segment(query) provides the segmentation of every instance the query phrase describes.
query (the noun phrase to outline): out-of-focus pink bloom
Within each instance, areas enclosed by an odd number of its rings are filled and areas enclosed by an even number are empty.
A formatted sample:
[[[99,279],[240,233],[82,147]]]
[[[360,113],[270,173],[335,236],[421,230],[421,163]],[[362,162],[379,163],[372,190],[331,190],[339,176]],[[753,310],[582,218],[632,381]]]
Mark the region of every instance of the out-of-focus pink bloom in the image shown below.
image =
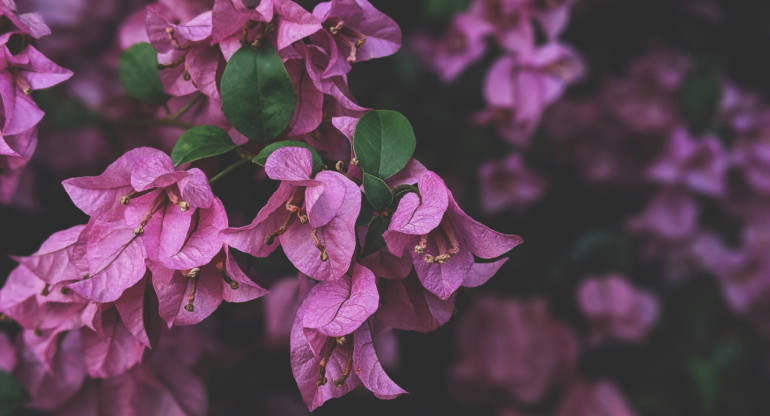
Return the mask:
[[[444,182],[435,173],[427,172],[421,176],[418,182],[419,193],[409,193],[402,198],[388,228],[383,237],[391,253],[400,258],[407,251],[411,254],[414,267],[419,278],[425,288],[443,300],[448,300],[463,283],[475,262],[474,255],[486,259],[495,258],[509,251],[523,241],[519,236],[498,233],[472,219],[460,209]]]
[[[568,379],[575,369],[578,353],[578,344],[574,331],[552,318],[543,299],[535,299],[528,301],[505,300],[493,297],[484,297],[474,302],[461,318],[457,334],[457,345],[460,358],[451,371],[453,380],[461,386],[468,386],[482,394],[488,394],[492,391],[500,391],[526,403],[534,403],[543,398],[550,388]]]
[[[770,193],[770,141],[765,137],[761,140],[741,142],[736,148],[734,154],[734,162],[742,172],[748,184],[758,192],[766,195]]]
[[[698,206],[694,200],[684,192],[673,189],[668,189],[659,192],[650,202],[644,212],[628,221],[627,228],[633,232],[647,234],[657,238],[674,241],[684,239],[693,234],[696,228],[699,212]]]
[[[446,34],[440,40],[434,40],[423,34],[415,36],[412,42],[412,47],[419,55],[425,63],[435,71],[443,82],[448,83],[453,81],[470,65],[481,59],[487,49],[485,38],[493,31],[493,26],[482,20],[472,13],[457,14]]]
[[[577,290],[577,302],[582,312],[590,323],[592,330],[589,342],[595,346],[610,339],[637,343],[642,342],[657,319],[659,313],[657,300],[651,293],[634,288],[626,278],[618,275],[611,275],[604,277],[590,277],[582,281]]]
[[[636,414],[626,401],[622,393],[613,383],[606,381],[601,381],[594,383],[583,381],[577,381],[571,384],[556,414],[558,416],[633,416]]]
[[[513,144],[524,146],[528,144],[532,134],[541,121],[544,110],[561,96],[565,88],[583,77],[584,66],[577,53],[567,46],[556,43],[551,43],[528,52],[513,56],[505,56],[497,60],[490,69],[485,80],[484,92],[487,108],[475,117],[476,122],[482,124],[492,123],[496,126],[500,135]]]
[[[9,20],[14,29],[9,30],[0,37],[3,43],[7,42],[8,37],[12,34],[17,33],[25,34],[37,39],[51,33],[50,29],[43,21],[42,16],[38,13],[31,13],[19,14],[17,10],[17,6],[14,0],[3,0],[0,4],[0,15]]]
[[[486,213],[496,213],[512,207],[520,207],[536,201],[541,198],[545,191],[546,185],[546,179],[528,168],[520,154],[514,153],[502,160],[492,160],[484,162],[479,169],[480,195],[482,207]]]
[[[729,160],[718,138],[711,136],[696,138],[691,137],[685,129],[678,129],[671,135],[664,154],[648,169],[648,177],[667,186],[682,185],[694,191],[717,197],[725,195],[726,190],[726,176],[729,165]]]

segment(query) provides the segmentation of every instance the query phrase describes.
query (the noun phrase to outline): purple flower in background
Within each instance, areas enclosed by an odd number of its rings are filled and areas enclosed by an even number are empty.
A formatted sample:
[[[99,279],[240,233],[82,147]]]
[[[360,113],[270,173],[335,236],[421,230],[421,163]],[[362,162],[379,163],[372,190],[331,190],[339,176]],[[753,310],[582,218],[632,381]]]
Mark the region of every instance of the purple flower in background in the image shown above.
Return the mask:
[[[628,221],[627,228],[633,232],[645,234],[666,240],[681,240],[693,234],[695,230],[699,213],[699,208],[695,201],[684,192],[672,189],[667,189],[659,192],[650,202],[644,212]]]
[[[657,300],[651,293],[634,288],[625,277],[617,275],[611,275],[604,277],[590,277],[583,280],[577,290],[577,304],[589,322],[592,328],[590,344],[597,345],[609,339],[637,343],[644,341],[646,335],[656,321],[659,313]]]
[[[483,210],[491,214],[500,212],[513,207],[521,207],[536,201],[541,198],[546,189],[546,178],[528,168],[520,154],[514,153],[502,160],[492,160],[486,161],[479,167],[480,196]]]
[[[648,169],[648,177],[667,186],[682,185],[694,191],[717,197],[723,196],[726,191],[726,176],[729,165],[729,159],[717,137],[711,136],[699,138],[693,138],[683,129],[678,129],[671,136],[664,154]]]
[[[456,392],[465,396],[467,400],[475,401],[495,391],[503,392],[527,404],[536,403],[546,395],[551,387],[564,382],[574,371],[578,356],[578,343],[573,330],[550,317],[546,303],[543,299],[534,299],[526,302],[490,297],[483,297],[474,302],[461,318],[457,335],[458,361],[453,365],[451,376],[458,388]]]
[[[392,254],[400,257],[408,250],[411,254],[413,263],[418,276],[424,287],[443,300],[447,300],[463,283],[475,261],[474,255],[484,259],[492,259],[507,252],[522,242],[520,236],[497,233],[472,219],[460,209],[443,181],[434,172],[427,172],[419,178],[418,185],[419,194],[411,192],[402,198],[387,230],[383,235],[388,248]]]
[[[601,381],[594,383],[582,381],[576,381],[569,386],[565,397],[561,403],[556,414],[558,416],[635,416],[636,414],[630,407],[626,401],[622,393],[613,383],[606,381]]]

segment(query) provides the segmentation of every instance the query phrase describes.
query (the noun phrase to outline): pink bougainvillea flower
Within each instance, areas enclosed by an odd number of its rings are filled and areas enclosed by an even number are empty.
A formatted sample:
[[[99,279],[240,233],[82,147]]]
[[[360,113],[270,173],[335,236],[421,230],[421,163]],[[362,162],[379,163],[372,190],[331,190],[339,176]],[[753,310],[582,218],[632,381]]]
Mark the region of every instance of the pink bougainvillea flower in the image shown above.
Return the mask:
[[[82,336],[86,368],[89,375],[96,378],[107,378],[116,376],[124,373],[141,361],[146,347],[138,340],[124,324],[116,308],[106,307],[97,313],[95,319],[97,332],[87,328],[82,329]]]
[[[388,248],[393,254],[400,257],[406,250],[410,251],[417,274],[424,287],[443,300],[448,299],[463,283],[475,261],[474,255],[486,259],[495,258],[507,252],[523,241],[519,236],[498,233],[473,220],[460,209],[443,181],[436,173],[428,172],[419,177],[418,185],[419,193],[409,193],[402,198],[387,230],[383,235]]]
[[[2,36],[4,37],[14,33],[19,33],[27,35],[37,39],[51,33],[47,25],[44,23],[41,15],[37,13],[18,14],[16,4],[14,0],[3,0],[0,4],[0,14],[10,21],[10,22],[16,29],[8,31]],[[3,43],[8,40],[6,38]]]
[[[222,301],[233,302],[245,302],[262,296],[268,292],[256,284],[239,268],[226,246],[209,264],[189,270],[173,270],[156,263],[150,263],[149,267],[152,272],[152,283],[158,296],[160,316],[165,320],[169,328],[173,325],[188,325],[197,324],[214,312]]]
[[[204,173],[196,168],[185,171],[176,171],[168,155],[158,150],[149,148],[137,148],[123,155],[106,169],[101,176],[68,179],[62,183],[75,204],[92,217],[92,221],[115,222],[126,236],[120,240],[125,244],[132,240],[126,229],[131,229],[149,259],[178,270],[189,269],[208,263],[221,250],[222,244],[218,234],[227,224],[226,214],[221,203],[213,194]],[[113,238],[109,244],[115,244]],[[101,237],[95,236],[88,240]]]
[[[590,342],[595,345],[602,343],[609,339],[638,343],[644,340],[648,332],[655,323],[658,316],[658,301],[650,292],[636,289],[624,277],[617,275],[611,275],[604,278],[592,277],[585,279],[577,289],[577,304],[590,323],[592,328]]]
[[[406,392],[392,381],[384,371],[375,349],[378,345],[377,338],[382,331],[373,319],[367,320],[353,332],[347,335],[338,337],[328,337],[315,330],[303,327],[307,306],[303,303],[297,314],[291,334],[291,360],[292,370],[305,403],[311,411],[330,399],[340,397],[362,384],[380,399],[391,399]]]
[[[330,49],[329,54],[332,59],[324,76],[344,75],[350,71],[350,64],[391,55],[400,48],[402,36],[399,26],[388,16],[378,10],[366,0],[333,0],[318,4],[312,12],[322,24],[325,31],[317,33],[315,37],[324,36],[329,39],[326,43]]]
[[[578,345],[576,336],[570,328],[553,319],[543,298],[524,302],[500,299],[493,297],[484,297],[473,303],[470,308],[460,319],[457,343],[460,358],[451,371],[453,380],[460,386],[473,386],[468,393],[472,396],[478,394],[485,395],[494,390],[502,391],[526,403],[534,403],[540,400],[552,386],[562,383],[574,372],[578,356]],[[481,397],[467,397],[472,401]]]
[[[313,286],[314,281],[301,274],[297,277],[286,277],[278,281],[271,286],[269,295],[264,298],[265,345],[271,349],[283,349],[288,346],[292,327],[298,310],[303,301]]]
[[[751,141],[743,142],[738,145],[733,155],[734,162],[740,169],[747,182],[753,189],[766,195],[770,193],[770,143],[762,140]]]
[[[364,267],[358,264],[353,264],[351,276],[345,275],[338,279],[322,282],[313,287],[304,302],[304,316],[302,324],[304,328],[311,329],[326,336],[333,337],[343,336],[353,332],[377,310],[379,303],[379,297],[374,274]]]
[[[576,52],[567,46],[557,43],[551,43],[528,52],[499,58],[489,71],[485,82],[484,93],[488,108],[476,116],[476,121],[481,124],[491,123],[496,125],[501,136],[512,143],[522,146],[528,144],[532,133],[539,124],[546,107],[561,97],[566,87],[582,78],[584,70],[582,60]]]
[[[6,45],[0,45],[0,97],[3,108],[3,120],[2,135],[8,136],[22,133],[31,129],[42,119],[43,113],[30,96],[31,91],[48,88],[65,81],[72,76],[72,72],[57,65],[47,58],[32,46],[28,46],[22,51],[13,56]]]
[[[88,270],[81,270],[82,265],[76,257],[76,245],[86,225],[80,225],[52,234],[41,246],[38,251],[27,257],[13,257],[16,261],[23,265],[43,281],[50,284],[56,284],[64,281],[81,279]]]
[[[601,381],[594,383],[578,380],[570,385],[564,398],[560,405],[556,414],[558,416],[635,416],[636,414],[630,407],[626,401],[622,393],[613,383],[606,381]]]
[[[86,377],[86,367],[83,355],[83,341],[79,331],[71,331],[63,335],[59,341],[50,367],[40,360],[29,348],[21,347],[20,358],[14,376],[23,384],[30,394],[32,401],[26,405],[31,409],[53,411],[71,398],[78,392]]]
[[[256,45],[264,38],[268,36],[279,51],[323,28],[315,16],[293,1],[289,0],[215,0],[212,14],[213,32],[213,42],[219,44],[226,60],[244,44]]]
[[[564,31],[569,21],[570,11],[577,0],[557,0],[553,1],[534,1],[534,16],[549,39],[554,40]]]
[[[211,46],[212,22],[212,14],[209,10],[182,24],[172,23],[178,18],[173,10],[160,3],[147,7],[146,25],[148,37],[153,46],[158,52],[158,59],[160,71],[160,77],[166,92],[175,96],[184,96],[199,91],[214,99],[219,99],[219,94],[216,83],[216,79],[221,55],[217,48]]]
[[[0,370],[9,373],[13,372],[13,371],[16,366],[18,359],[15,347],[11,342],[8,337],[5,333],[0,333]]]
[[[494,27],[472,13],[455,15],[450,27],[440,40],[432,39],[422,34],[416,36],[412,42],[412,47],[427,65],[435,71],[443,82],[449,83],[455,80],[466,68],[482,58],[487,49],[485,38],[493,31]]]
[[[11,203],[16,193],[17,188],[22,178],[23,169],[34,153],[38,142],[37,131],[36,127],[17,135],[3,136],[0,132],[0,203],[5,204]]]
[[[251,224],[245,227],[225,230],[224,239],[229,246],[257,257],[267,256],[276,248],[275,241],[279,242],[290,261],[303,273],[317,280],[337,279],[348,271],[355,248],[355,222],[360,210],[361,193],[357,185],[340,173],[328,171],[323,171],[312,177],[313,168],[312,155],[308,149],[297,147],[285,147],[275,151],[268,159],[265,166],[266,173],[271,179],[283,181]]]
[[[659,192],[650,202],[644,212],[633,218],[627,224],[628,229],[633,232],[647,234],[668,240],[680,240],[692,235],[696,228],[699,210],[695,201],[684,192],[673,189],[667,189]]]
[[[417,277],[413,275],[401,280],[387,280],[383,282],[384,288],[381,299],[381,304],[377,311],[376,316],[379,320],[392,328],[422,332],[431,332],[450,320],[455,310],[455,294],[444,300],[423,288]]]
[[[546,179],[540,175],[528,168],[520,154],[515,153],[500,161],[492,160],[482,163],[479,169],[480,193],[482,207],[486,213],[496,213],[512,207],[520,207],[536,201],[541,198],[546,189]]]
[[[726,190],[726,177],[729,164],[728,157],[718,138],[711,136],[694,139],[683,129],[678,129],[670,138],[664,154],[648,169],[648,176],[652,179],[665,185],[683,185],[692,190],[714,196],[722,196]]]

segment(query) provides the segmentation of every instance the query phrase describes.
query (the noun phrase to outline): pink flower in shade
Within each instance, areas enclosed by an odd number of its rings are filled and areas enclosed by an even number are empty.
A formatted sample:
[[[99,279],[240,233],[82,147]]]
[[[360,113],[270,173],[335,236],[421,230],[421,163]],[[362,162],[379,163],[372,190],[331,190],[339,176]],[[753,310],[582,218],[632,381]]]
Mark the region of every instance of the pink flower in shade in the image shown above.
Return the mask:
[[[507,52],[517,54],[530,50],[535,44],[535,32],[531,22],[533,15],[533,5],[526,0],[477,0],[472,6],[468,13],[477,16],[477,19],[482,20],[493,27],[492,32],[499,46]]]
[[[384,287],[381,298],[381,303],[375,316],[385,324],[396,329],[416,331],[426,333],[434,330],[446,323],[451,319],[455,309],[455,293],[444,301],[424,288],[414,275],[401,280],[386,280],[381,283]]]
[[[292,327],[299,308],[315,282],[301,274],[297,277],[289,277],[283,278],[275,283],[270,288],[270,294],[264,298],[264,319],[265,345],[271,349],[283,349],[288,346]]]
[[[451,377],[460,389],[470,396],[476,394],[483,396],[495,391],[501,391],[525,403],[534,404],[546,395],[550,388],[564,381],[574,371],[578,356],[578,344],[574,331],[552,318],[543,299],[535,299],[523,302],[490,297],[483,297],[474,302],[460,320],[457,335],[457,346],[460,359],[452,366]],[[480,397],[466,397],[474,401]]]
[[[700,138],[692,138],[684,129],[678,129],[670,138],[665,152],[648,170],[647,175],[653,180],[668,186],[682,185],[694,191],[717,197],[723,196],[726,191],[726,176],[729,165],[729,159],[717,137],[711,136]]]
[[[536,201],[541,198],[546,189],[546,179],[540,175],[528,168],[520,154],[514,153],[502,160],[492,160],[486,161],[479,167],[480,197],[483,210],[487,213],[497,213],[512,207],[521,207]]]
[[[565,397],[560,405],[556,414],[558,416],[635,416],[636,414],[626,401],[622,393],[613,383],[606,381],[601,381],[594,383],[583,381],[577,381],[570,385]]]
[[[409,193],[402,198],[387,230],[383,235],[389,251],[399,258],[409,250],[418,277],[426,289],[443,300],[447,300],[463,283],[475,262],[474,255],[484,259],[492,259],[507,252],[523,241],[519,236],[498,233],[472,219],[460,209],[443,181],[434,172],[427,172],[420,177],[417,186],[420,193]]]
[[[239,303],[249,301],[264,295],[268,292],[259,286],[242,272],[226,246],[209,264],[190,270],[176,270],[167,268],[157,263],[149,262],[149,268],[152,272],[152,283],[159,300],[159,315],[167,322],[169,329],[174,325],[188,325],[197,324],[214,312],[223,300],[228,302]]]
[[[464,13],[455,16],[450,27],[441,39],[435,40],[423,34],[416,35],[412,42],[412,47],[427,65],[435,71],[443,82],[448,83],[453,81],[468,67],[483,57],[487,49],[485,38],[492,32],[493,26],[481,19],[474,13]]]
[[[212,12],[213,36],[212,43],[218,43],[227,61],[243,44],[257,45],[267,35],[279,51],[323,28],[318,19],[299,5],[290,0],[216,0]]]
[[[51,33],[50,29],[45,24],[40,14],[34,13],[18,14],[15,0],[3,0],[0,4],[0,15],[8,19],[15,29],[9,30],[0,37],[3,43],[7,42],[8,38],[12,34],[18,33],[28,35],[34,38],[38,39]]]
[[[147,34],[152,45],[158,52],[158,59],[160,71],[160,78],[163,83],[165,91],[173,96],[184,96],[199,91],[214,99],[219,99],[219,94],[216,83],[216,78],[219,66],[221,54],[216,47],[211,47],[212,23],[212,13],[208,11],[201,14],[190,20],[180,24],[173,23],[179,17],[174,11],[160,2],[147,8],[146,22]]]
[[[311,411],[330,399],[340,397],[362,384],[380,399],[392,399],[406,392],[391,380],[384,371],[376,350],[379,345],[378,339],[385,330],[374,319],[366,320],[353,332],[343,337],[328,337],[316,330],[302,327],[306,312],[304,303],[299,309],[291,334],[291,360],[292,370],[305,403]]]
[[[603,278],[597,277],[590,277],[582,281],[577,290],[577,302],[582,312],[591,324],[592,330],[590,341],[594,346],[611,339],[635,343],[641,343],[657,320],[659,309],[657,299],[649,292],[634,288],[626,278],[618,275],[610,275]]]
[[[475,116],[475,121],[480,124],[495,124],[501,137],[514,144],[525,146],[529,143],[530,137],[541,121],[545,109],[562,95],[567,86],[577,81],[583,76],[584,66],[576,52],[563,44],[552,43],[515,56],[505,56],[498,59],[489,70],[485,81],[484,92],[487,108]]]
[[[99,378],[107,378],[116,376],[124,373],[141,361],[145,350],[145,345],[137,339],[124,322],[125,318],[117,307],[113,308],[110,304],[96,312],[93,322],[93,330],[85,327],[81,330],[83,342],[83,353],[88,374],[92,377]],[[139,308],[136,319],[141,320],[143,313]]]
[[[38,140],[36,128],[32,128],[18,135],[2,136],[0,133],[0,203],[7,204],[13,200],[17,188],[20,182],[23,169],[31,158],[36,148]]]
[[[18,361],[16,350],[14,346],[9,339],[5,333],[0,333],[0,371],[4,371],[7,373],[11,373],[14,369]]]
[[[386,56],[392,55],[400,48],[402,36],[399,26],[388,16],[378,10],[366,0],[333,0],[318,4],[312,12],[322,24],[324,30],[313,37],[323,36],[327,37],[328,52],[331,58],[328,69],[324,72],[325,77],[348,74],[350,68],[350,64]]]
[[[683,240],[695,232],[699,214],[699,210],[695,201],[684,192],[673,189],[664,189],[654,196],[644,212],[628,221],[627,227],[631,232],[646,234],[669,241]]]
[[[356,244],[355,233],[355,222],[360,211],[361,193],[357,185],[340,173],[328,171],[322,171],[313,177],[312,155],[308,149],[296,147],[287,147],[276,150],[268,159],[264,168],[271,179],[282,181],[280,186],[250,225],[241,228],[229,229],[224,232],[225,241],[230,246],[257,257],[265,257],[277,247],[276,240],[282,247],[284,252],[297,269],[312,278],[319,280],[336,279],[345,274],[350,266]]]
[[[570,10],[578,0],[558,0],[552,1],[536,0],[533,7],[535,19],[539,22],[540,26],[551,41],[555,39],[566,29],[569,22]]]
[[[747,183],[756,191],[766,195],[770,193],[770,161],[770,141],[764,138],[760,140],[740,142],[736,147],[733,157],[735,164],[741,171]]]

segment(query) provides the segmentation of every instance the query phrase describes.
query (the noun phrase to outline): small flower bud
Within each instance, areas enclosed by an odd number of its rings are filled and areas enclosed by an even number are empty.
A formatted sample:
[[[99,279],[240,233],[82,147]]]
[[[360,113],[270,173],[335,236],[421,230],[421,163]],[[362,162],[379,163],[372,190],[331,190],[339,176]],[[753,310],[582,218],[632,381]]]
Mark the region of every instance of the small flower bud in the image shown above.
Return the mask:
[[[322,376],[320,376],[317,381],[316,384],[317,387],[324,386],[327,382],[328,381],[326,377]]]
[[[322,262],[324,262],[328,261],[329,257],[327,252],[325,249],[321,251],[320,258]]]
[[[69,295],[71,293],[71,289],[70,289],[66,287],[62,287],[60,291],[61,294],[64,295]]]
[[[189,312],[194,312],[194,305],[191,303],[189,303],[184,306],[184,309]]]
[[[44,287],[41,292],[41,295],[44,296],[48,296],[50,293],[50,284],[46,283]]]
[[[339,388],[343,387],[344,383],[345,383],[345,379],[335,379],[333,382],[335,386]]]
[[[264,243],[267,245],[272,245],[274,242],[274,236],[273,234],[269,234],[265,236]]]
[[[120,203],[123,205],[129,205],[130,203],[130,196],[128,195],[122,195],[120,199]]]
[[[43,335],[42,329],[36,328],[34,330],[34,335],[38,337],[42,337]]]
[[[182,211],[187,211],[190,209],[190,205],[189,203],[184,201],[181,201],[177,203],[177,204]]]
[[[141,225],[134,230],[134,234],[135,236],[139,236],[143,234],[144,232],[143,226]]]

